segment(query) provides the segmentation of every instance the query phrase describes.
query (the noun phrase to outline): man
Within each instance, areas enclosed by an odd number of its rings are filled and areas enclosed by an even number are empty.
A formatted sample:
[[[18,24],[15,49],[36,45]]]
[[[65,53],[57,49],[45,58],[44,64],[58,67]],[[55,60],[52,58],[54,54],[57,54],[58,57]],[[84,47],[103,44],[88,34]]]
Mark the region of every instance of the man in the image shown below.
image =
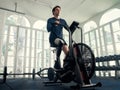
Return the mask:
[[[67,55],[69,50],[67,45],[64,39],[63,38],[63,27],[66,26],[67,26],[67,24],[65,20],[59,17],[60,11],[61,11],[61,7],[59,6],[55,6],[52,10],[53,17],[49,18],[47,22],[47,31],[50,32],[49,40],[51,48],[52,47],[56,47],[57,49],[57,58],[59,58],[61,53],[61,51],[62,49],[65,54],[66,55]]]

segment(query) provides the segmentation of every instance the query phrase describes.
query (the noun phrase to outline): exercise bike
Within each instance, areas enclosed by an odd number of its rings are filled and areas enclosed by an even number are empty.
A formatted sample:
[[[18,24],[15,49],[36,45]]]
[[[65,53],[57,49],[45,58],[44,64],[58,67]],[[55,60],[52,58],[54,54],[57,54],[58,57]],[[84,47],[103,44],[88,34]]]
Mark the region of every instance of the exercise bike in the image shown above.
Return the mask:
[[[61,60],[57,58],[55,65],[55,68],[48,68],[48,77],[49,81],[48,82],[44,82],[46,86],[47,85],[53,83],[59,83],[59,81],[62,83],[68,83],[72,81],[74,81],[76,84],[77,85],[72,87],[75,88],[84,88],[101,86],[103,85],[99,82],[96,84],[92,84],[90,79],[91,79],[94,74],[95,70],[95,58],[93,53],[90,47],[87,45],[83,43],[82,42],[82,28],[78,27],[79,23],[75,21],[73,21],[71,25],[69,26],[71,27],[65,26],[64,26],[67,30],[69,34],[69,52],[64,61],[63,68],[61,68],[60,61]],[[81,43],[76,43],[72,38],[72,36],[74,32],[77,29],[75,28],[79,28],[81,31]]]

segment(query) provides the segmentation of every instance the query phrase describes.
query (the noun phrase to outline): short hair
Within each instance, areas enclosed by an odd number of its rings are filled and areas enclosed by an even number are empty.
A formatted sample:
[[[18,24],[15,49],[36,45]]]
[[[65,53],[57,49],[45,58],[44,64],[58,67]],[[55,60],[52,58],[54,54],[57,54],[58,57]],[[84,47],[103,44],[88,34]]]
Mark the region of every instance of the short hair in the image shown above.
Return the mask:
[[[61,10],[61,7],[57,5],[58,6],[53,7],[52,12],[53,14],[56,8],[60,8]]]

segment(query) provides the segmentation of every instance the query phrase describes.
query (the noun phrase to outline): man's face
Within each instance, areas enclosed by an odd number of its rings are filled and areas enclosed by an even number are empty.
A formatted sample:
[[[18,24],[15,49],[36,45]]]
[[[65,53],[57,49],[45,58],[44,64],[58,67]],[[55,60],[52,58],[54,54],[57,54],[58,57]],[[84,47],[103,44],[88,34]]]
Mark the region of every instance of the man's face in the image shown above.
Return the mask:
[[[54,15],[59,16],[61,9],[62,8],[57,7],[56,9],[55,7]]]

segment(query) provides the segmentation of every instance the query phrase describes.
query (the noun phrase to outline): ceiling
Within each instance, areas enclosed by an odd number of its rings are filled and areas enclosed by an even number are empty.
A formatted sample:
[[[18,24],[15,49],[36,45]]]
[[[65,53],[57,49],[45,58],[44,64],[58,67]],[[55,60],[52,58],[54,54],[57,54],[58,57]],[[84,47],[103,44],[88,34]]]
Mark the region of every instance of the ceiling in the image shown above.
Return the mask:
[[[104,11],[119,3],[120,3],[120,0],[0,0],[0,7],[12,10],[15,10],[19,12],[25,13],[25,15],[28,15],[39,19],[46,20],[50,17],[52,17],[51,9],[55,6],[58,5],[60,5],[62,10],[61,15],[62,18],[66,19],[67,22],[72,22],[74,20],[81,22],[81,23],[98,14],[99,13]],[[18,4],[15,4],[16,3]]]

